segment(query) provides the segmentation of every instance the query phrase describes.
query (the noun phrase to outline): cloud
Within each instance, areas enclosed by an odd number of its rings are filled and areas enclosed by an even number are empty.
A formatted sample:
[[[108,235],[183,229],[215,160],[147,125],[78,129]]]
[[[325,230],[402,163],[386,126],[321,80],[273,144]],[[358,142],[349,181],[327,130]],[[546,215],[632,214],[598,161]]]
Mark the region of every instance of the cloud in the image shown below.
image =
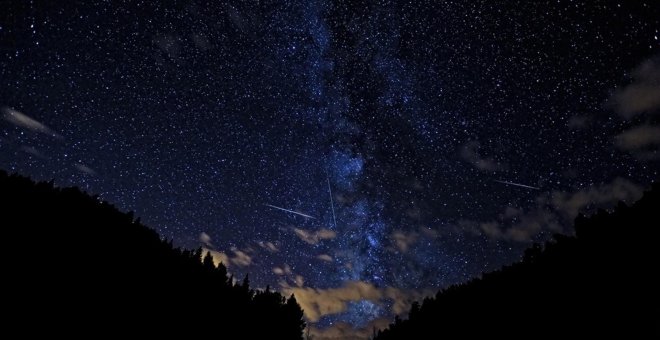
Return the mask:
[[[370,283],[359,281],[346,282],[342,287],[323,289],[318,289],[307,287],[296,287],[298,288],[282,287],[286,295],[294,294],[304,313],[307,319],[312,322],[316,322],[323,316],[341,313],[345,311],[349,302],[362,300],[377,301],[383,298],[383,294],[380,290]]]
[[[290,287],[286,283],[282,284],[282,290],[285,295],[294,294],[304,312],[305,317],[312,323],[318,322],[322,316],[338,314],[346,311],[350,302],[354,302],[366,300],[383,306],[388,305],[392,306],[392,312],[397,313],[403,313],[407,311],[412,301],[423,299],[426,296],[434,294],[432,290],[415,291],[413,290],[404,290],[392,287],[379,288],[370,283],[362,281],[350,281],[338,288],[318,289],[307,287]]]
[[[74,164],[74,165],[76,169],[88,175],[96,175],[96,171],[86,165],[79,163]]]
[[[470,234],[474,236],[478,236],[481,235],[481,231],[480,222],[476,221],[464,219],[461,219],[457,221],[455,226],[449,226],[445,228],[447,230],[443,230],[443,233],[450,233],[454,231],[458,232],[462,232]]]
[[[625,119],[629,119],[641,113],[651,113],[660,111],[660,58],[657,57],[646,61],[633,71],[634,82],[622,88],[617,89],[612,96],[608,104]]]
[[[660,126],[647,125],[645,124],[633,127],[623,132],[615,137],[615,145],[620,149],[624,151],[630,152],[637,157],[641,159],[651,160],[660,158],[660,154],[657,149],[660,145]]]
[[[633,84],[622,90],[616,92],[614,96],[615,100],[616,109],[624,118],[629,119],[640,113],[655,110],[660,106],[660,85]]]
[[[406,313],[409,311],[410,307],[414,301],[421,301],[426,297],[435,294],[434,291],[428,289],[420,291],[410,290],[404,290],[392,287],[386,287],[385,290],[385,297],[391,301],[392,301],[392,312],[397,315],[401,315]]]
[[[229,267],[230,263],[229,257],[225,254],[225,253],[206,248],[202,248],[205,255],[207,251],[208,252],[210,253],[216,266],[220,263],[222,263],[227,267]]]
[[[637,126],[620,134],[616,138],[616,143],[619,148],[630,151],[646,147],[650,145],[656,145],[660,143],[660,127],[647,125],[640,125],[642,126]]]
[[[210,236],[207,233],[203,232],[199,234],[199,240],[200,242],[208,247],[213,248],[213,246],[211,242],[212,240]]]
[[[632,83],[616,90],[607,104],[617,112],[625,119],[631,119],[639,115],[646,114],[645,123],[639,123],[639,120],[635,120],[635,125],[622,132],[614,138],[614,143],[617,148],[631,154],[641,160],[653,160],[660,159],[660,129],[655,118],[648,116],[660,114],[660,56],[645,61],[632,72],[634,79]]]
[[[541,232],[547,231],[553,233],[563,232],[565,226],[570,226],[579,213],[589,208],[602,207],[611,207],[620,201],[631,202],[635,201],[641,197],[643,190],[640,186],[628,180],[622,178],[618,178],[609,183],[591,187],[571,192],[563,192],[557,191],[540,195],[537,199],[537,206],[527,211],[511,207],[507,207],[499,217],[498,221],[487,221],[483,222],[469,221],[462,221],[458,224],[464,232],[475,233],[481,233],[493,239],[497,239],[522,242],[528,242]]]
[[[259,241],[258,244],[262,248],[274,253],[279,251],[279,249],[276,245],[271,242],[265,242]]]
[[[390,235],[390,242],[391,246],[387,247],[387,250],[396,253],[406,254],[413,246],[419,242],[431,241],[440,237],[440,231],[432,229],[426,226],[420,226],[415,229],[407,231],[395,230]],[[443,230],[447,230],[447,228],[443,228]]]
[[[325,254],[320,254],[322,255],[318,255],[317,258],[323,261],[329,262],[333,262],[333,258],[329,255]]]
[[[289,265],[285,264],[284,265],[282,268],[278,267],[274,267],[273,270],[274,273],[278,275],[287,275],[292,274],[292,271]]]
[[[506,170],[506,165],[499,163],[491,158],[485,158],[480,154],[479,150],[481,145],[478,141],[469,141],[461,147],[460,154],[461,158],[474,166],[481,171],[490,172],[494,172]]]
[[[351,324],[344,322],[338,322],[329,327],[321,329],[310,325],[310,334],[314,340],[344,340],[348,339],[355,340],[369,339],[373,333],[373,329],[385,329],[391,321],[389,318],[379,318],[369,322],[368,324],[361,328],[354,328]]]
[[[323,228],[318,231],[308,231],[304,229],[296,228],[292,228],[297,236],[306,243],[314,245],[319,243],[322,240],[328,239],[332,239],[336,237],[336,232],[325,228]]]
[[[230,258],[231,263],[242,267],[249,266],[252,262],[252,257],[250,256],[246,253],[240,250],[235,247],[232,247],[231,250],[234,254],[234,257]]]
[[[412,206],[407,209],[405,213],[406,215],[412,219],[417,221],[421,221],[424,214],[424,211],[428,210],[427,209],[423,209],[419,206],[424,203],[419,202],[416,206]]]
[[[47,126],[32,118],[27,115],[20,112],[11,108],[3,107],[2,110],[3,114],[3,118],[7,121],[17,126],[28,129],[32,131],[43,133],[57,138],[62,138],[60,136]]]
[[[510,216],[510,220],[516,218],[519,222],[512,223],[507,227],[497,222],[487,222],[479,224],[479,227],[484,234],[494,239],[501,239],[522,242],[527,242],[543,230],[550,230],[554,232],[560,232],[562,228],[557,216],[551,211],[538,208],[524,214],[521,210],[519,215],[515,216]]]
[[[394,243],[398,250],[403,253],[406,253],[411,246],[418,240],[419,234],[415,232],[407,233],[407,234],[403,232],[399,231],[395,231],[391,236]]]
[[[617,178],[610,183],[591,187],[571,193],[559,192],[554,192],[551,199],[554,206],[558,212],[572,222],[581,210],[589,206],[604,206],[613,205],[620,201],[633,202],[641,198],[643,191],[642,187],[624,178]]]
[[[213,249],[212,240],[210,236],[207,233],[203,232],[199,234],[199,241],[204,245],[202,249],[203,249],[204,253],[210,252],[216,265],[221,262],[227,267],[234,265],[242,267],[249,266],[252,262],[252,257],[246,252],[254,250],[249,248],[243,251],[233,246],[230,250],[234,255],[230,257],[226,253],[219,251]]]
[[[501,229],[501,226],[496,222],[485,222],[480,224],[479,225],[479,226],[484,233],[486,235],[490,237],[490,238],[497,239],[506,238],[502,236],[503,232]]]
[[[428,227],[420,227],[419,229],[421,234],[427,238],[434,239],[439,237],[440,235],[440,233],[436,230],[432,229]]]
[[[304,278],[300,275],[296,275],[295,280],[296,285],[299,287],[303,287],[304,285]]]
[[[43,159],[48,159],[48,157],[46,156],[37,149],[35,147],[23,145],[23,146],[20,147],[21,150],[38,158]]]

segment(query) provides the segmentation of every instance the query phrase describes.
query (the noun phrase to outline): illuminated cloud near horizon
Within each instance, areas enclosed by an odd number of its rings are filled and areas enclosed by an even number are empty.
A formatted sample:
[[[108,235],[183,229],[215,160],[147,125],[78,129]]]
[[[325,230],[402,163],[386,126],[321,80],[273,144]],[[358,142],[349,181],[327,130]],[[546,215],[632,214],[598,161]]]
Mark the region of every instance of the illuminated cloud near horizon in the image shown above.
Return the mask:
[[[324,289],[317,289],[300,285],[298,287],[294,287],[284,284],[282,290],[285,295],[294,294],[299,303],[304,311],[306,319],[313,323],[317,322],[323,317],[345,312],[350,302],[369,301],[380,305],[384,305],[388,300],[391,304],[391,312],[395,314],[400,314],[406,311],[414,301],[422,300],[425,296],[429,296],[434,294],[433,290],[428,289],[419,291],[411,290],[407,290],[391,287],[379,288],[370,283],[362,281],[351,281],[344,283],[341,287]]]

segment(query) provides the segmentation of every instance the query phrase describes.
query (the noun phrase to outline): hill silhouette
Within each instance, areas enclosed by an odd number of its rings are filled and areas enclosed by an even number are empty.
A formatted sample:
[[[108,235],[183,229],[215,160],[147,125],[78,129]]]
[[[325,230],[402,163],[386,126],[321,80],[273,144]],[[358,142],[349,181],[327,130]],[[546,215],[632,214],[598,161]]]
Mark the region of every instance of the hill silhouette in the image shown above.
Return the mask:
[[[420,304],[414,302],[406,321],[397,317],[388,329],[378,332],[376,340],[405,339],[445,339],[481,337],[496,338],[572,338],[577,335],[592,338],[647,338],[660,335],[659,271],[660,185],[656,183],[640,200],[629,207],[622,202],[611,212],[600,210],[591,217],[579,216],[575,221],[575,236],[557,235],[543,246],[536,244],[527,250],[522,261],[461,285],[453,286],[438,292],[434,298],[427,298]]]
[[[2,292],[3,326],[7,334],[18,334],[21,338],[33,335],[98,337],[103,336],[159,335],[210,336],[221,339],[302,339],[305,325],[302,311],[293,296],[286,298],[271,290],[257,291],[250,288],[248,277],[236,285],[223,264],[215,266],[211,257],[200,250],[178,249],[135,219],[132,213],[122,213],[113,206],[74,188],[55,188],[52,182],[36,183],[27,178],[0,171],[0,211],[2,224]]]

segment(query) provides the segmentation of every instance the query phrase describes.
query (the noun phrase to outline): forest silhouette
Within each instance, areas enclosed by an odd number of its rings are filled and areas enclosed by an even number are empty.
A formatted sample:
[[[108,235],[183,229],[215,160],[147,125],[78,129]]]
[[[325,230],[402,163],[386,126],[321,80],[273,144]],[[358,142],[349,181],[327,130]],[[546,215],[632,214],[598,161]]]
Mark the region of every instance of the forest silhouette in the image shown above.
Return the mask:
[[[535,244],[526,251],[521,261],[463,284],[449,287],[438,292],[436,296],[427,298],[422,303],[414,302],[406,320],[397,316],[387,329],[376,333],[377,340],[412,339],[497,338],[572,338],[576,337],[597,338],[647,338],[660,336],[659,270],[660,184],[656,183],[640,200],[631,206],[621,203],[612,211],[599,210],[589,218],[581,215],[575,219],[575,236],[556,235],[543,245]]]
[[[210,255],[201,251],[178,248],[141,223],[132,212],[123,213],[112,205],[75,188],[57,188],[52,182],[38,182],[0,170],[0,208],[3,231],[2,262],[4,324],[7,332],[15,330],[24,337],[43,334],[94,337],[106,335],[122,336],[143,334],[152,337],[159,335],[210,336],[222,339],[302,339],[305,326],[302,310],[293,296],[287,298],[269,288],[258,290],[250,288],[249,277],[234,281],[223,264],[216,266]],[[413,305],[406,319],[396,317],[388,329],[376,332],[376,339],[432,339],[507,336],[517,338],[539,338],[567,336],[645,338],[660,334],[660,301],[658,291],[658,246],[660,203],[660,184],[656,184],[630,207],[621,202],[613,211],[600,210],[589,218],[582,215],[575,219],[575,236],[557,235],[543,245],[536,244],[527,250],[520,262],[462,284],[439,291],[436,296]]]
[[[293,296],[287,298],[270,289],[256,290],[250,288],[248,276],[236,284],[223,264],[216,266],[208,253],[204,254],[202,249],[190,250],[174,247],[171,241],[163,240],[155,231],[144,226],[131,212],[124,213],[95,196],[90,196],[76,188],[56,188],[52,181],[35,183],[28,178],[0,171],[0,207],[3,237],[2,256],[3,324],[5,332],[16,331],[19,338],[48,335],[81,336],[92,338],[111,335],[125,337],[142,334],[153,338],[158,335],[209,336],[221,339],[302,339],[305,326],[302,310]]]

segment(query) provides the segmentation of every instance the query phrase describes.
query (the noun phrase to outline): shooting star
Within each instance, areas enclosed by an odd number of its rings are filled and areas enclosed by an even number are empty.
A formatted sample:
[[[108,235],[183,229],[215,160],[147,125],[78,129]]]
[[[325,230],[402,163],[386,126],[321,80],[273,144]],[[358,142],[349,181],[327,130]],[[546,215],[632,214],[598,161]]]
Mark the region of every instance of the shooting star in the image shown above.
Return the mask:
[[[299,212],[291,210],[276,206],[268,204],[264,204],[265,206],[280,210],[291,213],[299,215],[305,217],[313,219],[315,219],[315,217]]]
[[[493,180],[496,182],[507,185],[511,185],[529,189],[537,190],[541,190],[540,188],[526,185],[517,183],[510,182],[497,180]]]
[[[332,211],[334,224],[335,229],[337,228],[336,217],[335,213],[334,204],[331,186],[329,178],[329,176],[326,171],[327,178],[327,182],[329,191],[330,198]]]

